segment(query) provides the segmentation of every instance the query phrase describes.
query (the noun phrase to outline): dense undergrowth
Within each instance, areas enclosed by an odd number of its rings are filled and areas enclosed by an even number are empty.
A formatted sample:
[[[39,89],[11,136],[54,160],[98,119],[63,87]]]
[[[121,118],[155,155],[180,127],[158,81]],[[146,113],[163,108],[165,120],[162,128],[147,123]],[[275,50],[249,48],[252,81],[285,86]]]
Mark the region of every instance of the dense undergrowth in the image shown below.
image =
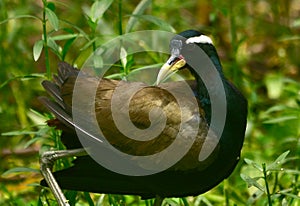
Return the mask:
[[[212,37],[220,55],[226,75],[243,93],[247,98],[249,103],[248,126],[241,159],[238,166],[230,177],[212,190],[197,197],[175,198],[165,199],[166,204],[177,205],[300,205],[300,187],[299,180],[300,168],[300,60],[299,56],[300,40],[300,9],[298,0],[290,1],[279,0],[275,3],[271,0],[240,1],[236,0],[190,1],[111,0],[91,1],[39,1],[21,0],[9,1],[5,0],[0,2],[0,134],[0,181],[0,205],[55,205],[54,199],[48,190],[39,186],[39,182],[42,178],[39,172],[39,152],[51,149],[64,149],[59,139],[59,132],[47,127],[44,122],[52,116],[37,102],[37,97],[45,94],[40,84],[43,79],[49,79],[56,70],[58,61],[65,61],[80,67],[95,49],[109,40],[129,32],[153,29],[175,32],[179,32],[188,29],[198,29]],[[152,205],[152,200],[145,201],[133,196],[107,195],[66,191],[66,195],[72,204],[81,205]],[[136,68],[165,61],[166,56],[151,53],[152,58],[146,60],[141,56],[131,56],[126,59],[126,65],[121,61],[111,73],[118,74],[114,77],[125,77]],[[69,160],[63,160],[55,165],[56,170],[69,165]]]

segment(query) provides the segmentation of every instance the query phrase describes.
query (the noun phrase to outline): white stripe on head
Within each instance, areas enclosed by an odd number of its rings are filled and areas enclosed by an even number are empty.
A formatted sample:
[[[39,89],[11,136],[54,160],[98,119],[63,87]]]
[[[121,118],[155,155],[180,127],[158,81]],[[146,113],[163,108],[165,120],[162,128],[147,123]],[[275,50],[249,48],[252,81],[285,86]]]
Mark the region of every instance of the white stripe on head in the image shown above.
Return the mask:
[[[202,35],[198,36],[189,38],[186,40],[186,44],[196,43],[200,43],[205,44],[205,43],[209,44],[213,44],[212,39],[205,35]]]

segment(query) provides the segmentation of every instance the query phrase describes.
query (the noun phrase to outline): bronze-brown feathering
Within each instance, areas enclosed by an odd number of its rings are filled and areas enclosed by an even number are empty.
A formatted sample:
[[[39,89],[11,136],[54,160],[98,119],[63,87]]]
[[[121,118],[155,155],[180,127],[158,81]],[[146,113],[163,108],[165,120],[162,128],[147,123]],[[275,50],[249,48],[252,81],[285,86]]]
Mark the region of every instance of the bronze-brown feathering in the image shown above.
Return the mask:
[[[78,70],[65,63],[59,65],[58,75],[54,77],[54,82],[46,81],[42,83],[47,92],[54,98],[55,102],[45,97],[39,98],[58,119],[49,121],[51,125],[63,130],[61,138],[68,149],[82,148],[74,128],[87,136],[95,137],[88,132],[90,113],[96,113],[97,122],[92,124],[100,127],[108,141],[117,148],[125,153],[138,155],[153,154],[166,148],[174,141],[176,133],[181,129],[185,130],[184,135],[176,137],[179,142],[179,150],[173,150],[171,154],[176,154],[186,147],[190,134],[199,129],[196,140],[186,155],[170,168],[154,174],[141,176],[130,176],[111,171],[96,162],[89,156],[82,156],[73,161],[73,166],[53,173],[59,185],[64,189],[113,194],[130,194],[139,195],[143,198],[151,198],[156,196],[167,197],[182,197],[204,193],[218,184],[230,175],[238,162],[244,139],[247,120],[247,101],[234,85],[225,78],[216,50],[213,45],[203,42],[192,48],[201,48],[208,56],[217,70],[222,82],[226,97],[226,118],[224,127],[216,148],[213,147],[217,140],[214,135],[206,137],[212,116],[210,97],[206,86],[195,69],[202,69],[201,53],[190,50],[185,40],[192,37],[200,37],[202,33],[192,30],[187,30],[175,36],[171,41],[181,42],[181,44],[174,44],[170,43],[172,56],[185,59],[187,63],[187,68],[196,79],[191,85],[195,98],[187,97],[180,82],[172,82],[156,87],[147,86],[142,83],[133,83],[104,79],[97,89],[95,101],[83,101],[92,96],[90,89],[98,86],[98,79],[84,74],[80,74]],[[112,97],[120,98],[128,90],[138,88],[142,89],[135,94],[129,104],[129,110],[130,121],[124,121],[125,126],[131,121],[137,128],[146,130],[156,123],[161,123],[159,115],[154,108],[160,105],[167,117],[166,126],[160,135],[153,140],[145,142],[133,140],[125,136],[116,129],[111,111],[111,101]],[[183,106],[180,113],[178,103],[165,89],[169,91],[173,89],[183,98]],[[80,98],[75,99],[76,103],[72,106],[74,81],[79,74],[75,85],[79,84],[81,89]],[[199,151],[209,151],[213,149],[213,153],[203,162],[198,162]],[[80,119],[87,119],[87,124],[82,126],[73,121],[74,110],[80,114]],[[95,103],[95,111],[85,112],[75,106],[81,105],[91,109]],[[99,150],[105,153],[110,149],[99,142]],[[111,95],[120,89],[126,89],[122,94],[114,96]],[[112,101],[120,106],[124,106],[125,101]],[[213,94],[217,100],[221,98],[217,90]],[[119,114],[124,114],[128,111],[120,107]],[[194,69],[188,62],[198,62]],[[185,127],[179,128],[179,122],[187,123]],[[202,145],[204,140],[209,142],[203,149]],[[200,121],[199,127],[193,127],[194,123]],[[147,169],[147,165],[141,164],[137,166]],[[195,108],[199,108],[200,116],[195,112]],[[41,185],[48,185],[43,180]],[[159,161],[165,162],[163,156]],[[198,103],[192,100],[196,98]]]
[[[56,96],[61,96],[62,100],[59,104],[64,106],[71,116],[72,98],[75,81],[78,87],[81,87],[81,91],[86,91],[81,93],[83,99],[92,97],[90,89],[98,84],[95,101],[89,101],[95,104],[96,117],[105,138],[116,148],[124,153],[139,156],[155,154],[167,148],[176,138],[180,138],[179,147],[188,151],[184,158],[169,170],[181,170],[183,171],[192,169],[199,170],[204,170],[214,158],[217,149],[206,161],[198,162],[198,156],[207,135],[208,127],[207,122],[203,119],[204,111],[198,105],[196,100],[191,100],[189,96],[185,92],[180,89],[185,84],[182,82],[177,82],[167,83],[162,86],[164,88],[153,86],[148,86],[140,82],[129,82],[106,79],[99,80],[98,78],[85,75],[70,75],[64,76],[69,72],[60,71],[61,76],[55,78],[60,93]],[[138,141],[126,136],[118,130],[113,119],[111,109],[111,100],[116,88],[122,87],[129,91],[133,88],[141,88],[138,92],[134,94],[130,101],[129,107],[129,115],[132,122],[138,129],[147,129],[150,125],[149,115],[151,110],[158,107],[162,109],[167,118],[166,124],[160,135],[148,141]],[[198,130],[198,134],[195,141],[190,150],[186,146],[186,142],[188,137],[184,136],[177,137],[182,120],[185,122],[199,121],[199,128],[188,127],[191,129]],[[177,92],[177,95],[180,96],[184,106],[180,108],[174,97],[169,91]],[[126,105],[121,101],[117,102],[122,109],[118,113],[123,116],[128,111]],[[216,137],[207,137],[212,144],[217,141]],[[163,123],[159,120],[160,114],[154,112],[157,118],[157,124]],[[71,67],[62,62],[61,69]],[[60,77],[63,81],[57,81]],[[193,110],[199,109],[199,113]],[[60,124],[57,128],[63,128]],[[134,134],[134,131],[128,133]],[[203,148],[207,150],[212,148]]]

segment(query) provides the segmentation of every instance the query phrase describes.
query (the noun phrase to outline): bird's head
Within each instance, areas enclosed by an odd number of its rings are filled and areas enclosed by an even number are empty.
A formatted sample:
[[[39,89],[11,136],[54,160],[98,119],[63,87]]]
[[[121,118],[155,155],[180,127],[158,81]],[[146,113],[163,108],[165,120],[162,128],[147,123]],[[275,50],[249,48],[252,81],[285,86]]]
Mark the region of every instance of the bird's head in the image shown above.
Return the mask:
[[[158,84],[171,75],[181,69],[185,66],[189,67],[188,63],[190,59],[193,55],[197,55],[197,51],[199,51],[199,47],[205,52],[212,61],[218,70],[221,72],[221,66],[218,55],[211,39],[207,36],[200,32],[193,30],[188,30],[180,33],[173,37],[170,42],[170,53],[171,55],[165,64],[161,68],[158,74],[157,79],[157,84]]]

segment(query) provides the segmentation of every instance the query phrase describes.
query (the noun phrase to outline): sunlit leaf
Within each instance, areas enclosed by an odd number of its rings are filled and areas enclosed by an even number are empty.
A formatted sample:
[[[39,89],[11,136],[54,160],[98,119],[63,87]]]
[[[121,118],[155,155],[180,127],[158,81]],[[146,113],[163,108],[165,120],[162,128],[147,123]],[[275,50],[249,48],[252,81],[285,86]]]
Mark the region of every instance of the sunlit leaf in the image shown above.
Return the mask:
[[[283,88],[283,80],[282,75],[278,74],[268,74],[266,77],[265,82],[267,90],[268,96],[271,99],[275,99],[279,98],[282,92]]]
[[[39,141],[45,140],[44,137],[36,137],[29,140],[29,141],[25,143],[24,148],[27,148],[33,144]]]
[[[290,120],[298,119],[298,116],[294,115],[289,115],[291,116],[282,116],[277,118],[273,118],[269,120],[263,121],[264,124],[272,124],[284,122]]]
[[[143,70],[155,69],[159,68],[164,64],[162,63],[156,63],[158,64],[154,64],[140,67],[131,71],[131,74],[142,71]]]
[[[265,112],[266,114],[274,112],[283,111],[287,109],[287,106],[285,105],[276,105],[270,108],[266,111]]]
[[[262,197],[263,194],[264,196],[264,191],[258,190],[256,191],[252,194],[251,195],[248,200],[246,205],[254,205],[255,201],[256,203],[258,199]]]
[[[63,19],[60,19],[60,21],[67,25],[71,26],[72,28],[72,29],[68,29],[69,28],[64,28],[64,30],[65,30],[69,33],[73,33],[73,30],[71,30],[74,29],[76,29],[82,37],[89,41],[90,40],[89,36],[83,29],[76,25],[70,22]]]
[[[266,189],[256,181],[260,178],[252,178],[244,174],[241,174],[241,178],[246,182],[247,182],[248,186],[249,187],[253,186],[257,188],[262,191],[263,191]]]
[[[88,48],[95,42],[98,40],[98,37],[95,38],[89,41],[81,48],[80,47],[80,51],[86,50]]]
[[[297,28],[299,28],[300,26],[300,18],[298,18],[292,22],[292,27]],[[299,36],[295,36],[298,41],[300,38]]]
[[[154,16],[150,15],[134,15],[132,16],[138,19],[141,19],[152,23],[160,27],[160,29],[167,31],[174,32],[175,32],[175,29],[169,24],[163,20]]]
[[[198,196],[195,202],[195,205],[202,205],[203,202],[205,206],[213,206],[213,205],[205,196],[199,195],[201,196]]]
[[[41,21],[41,19],[36,16],[30,15],[19,15],[9,18],[6,19],[2,21],[0,21],[0,25],[1,25],[10,21],[11,20],[15,20],[25,18],[33,18],[33,19]]]
[[[100,0],[96,1],[95,1],[91,7],[90,16],[89,14],[90,19],[94,22],[96,22],[101,18],[102,18],[103,15],[110,6],[112,4],[113,0],[103,0],[99,1]]]
[[[57,16],[51,9],[47,8],[45,8],[46,14],[50,23],[56,31],[59,29],[59,21]]]
[[[105,76],[105,78],[114,79],[121,79],[123,77],[123,73],[116,73],[114,74]]]
[[[41,187],[42,186],[38,183],[30,183],[32,184],[27,184],[27,186],[37,187]]]
[[[282,164],[285,160],[287,156],[289,153],[289,151],[287,151],[285,152],[278,157],[272,164],[268,165],[266,169],[268,170],[266,171],[274,170],[278,170],[280,169]]]
[[[252,165],[252,166],[260,171],[263,171],[263,168],[258,164],[252,160],[245,158],[244,160],[248,165]]]
[[[143,0],[138,3],[140,4],[138,4],[133,12],[131,17],[129,18],[126,29],[126,33],[127,33],[131,32],[133,28],[137,22],[139,20],[133,15],[139,15],[143,14],[146,9],[151,5],[152,1],[153,0]]]
[[[300,196],[292,194],[293,193],[284,192],[280,192],[280,191],[277,193],[291,197],[295,199],[296,199],[300,200]]]
[[[300,175],[300,171],[298,170],[288,169],[284,169],[284,172],[287,173],[291,174]]]
[[[49,37],[48,40],[48,44],[49,48],[51,48],[56,55],[61,59],[61,54],[62,50],[60,46],[51,38],[53,37]]]
[[[13,168],[6,171],[1,175],[4,176],[15,173],[24,172],[29,172],[40,173],[40,170],[26,167],[15,167],[17,168]]]
[[[19,79],[23,81],[23,80],[27,80],[35,78],[45,78],[45,74],[41,73],[32,73],[32,74],[17,76],[13,77],[9,79],[8,79],[0,85],[0,89],[6,85],[10,82],[14,80]]]
[[[44,42],[43,40],[40,40],[36,41],[33,47],[33,53],[34,61],[37,61],[39,58],[42,52],[43,47],[44,43]]]
[[[120,55],[121,63],[124,69],[125,68],[127,67],[127,52],[124,47],[121,47],[120,51]]]
[[[101,56],[97,56],[93,58],[93,63],[95,68],[103,68],[103,60]]]
[[[71,39],[82,36],[81,34],[66,34],[62,35],[58,35],[51,37],[54,41],[66,40]]]
[[[27,131],[19,130],[15,130],[17,131],[13,131],[1,133],[2,136],[12,136],[27,135],[31,135],[37,133],[33,131]]]

